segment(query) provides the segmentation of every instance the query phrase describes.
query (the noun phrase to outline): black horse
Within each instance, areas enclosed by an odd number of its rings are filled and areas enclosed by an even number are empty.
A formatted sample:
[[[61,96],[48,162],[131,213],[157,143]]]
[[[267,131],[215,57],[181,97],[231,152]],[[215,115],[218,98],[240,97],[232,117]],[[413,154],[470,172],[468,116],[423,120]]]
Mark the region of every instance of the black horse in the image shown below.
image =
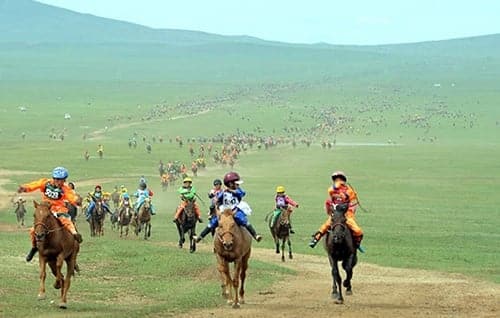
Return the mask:
[[[353,269],[357,262],[356,248],[353,241],[352,234],[346,223],[345,213],[349,207],[345,204],[337,205],[335,209],[333,210],[331,226],[325,238],[325,248],[328,254],[329,261],[332,268],[332,275],[333,281],[332,292],[332,296],[337,304],[342,304],[344,300],[342,293],[342,279],[339,272],[338,262],[342,260],[342,266],[346,273],[346,278],[343,283],[343,285],[346,289],[346,295],[352,295],[352,290],[351,281],[353,274]]]
[[[182,248],[185,241],[185,234],[188,233],[190,242],[190,251],[191,253],[195,252],[196,248],[196,243],[193,238],[196,234],[196,227],[197,219],[195,214],[195,210],[194,201],[188,201],[186,206],[183,210],[176,224],[178,230],[179,236],[179,248]]]

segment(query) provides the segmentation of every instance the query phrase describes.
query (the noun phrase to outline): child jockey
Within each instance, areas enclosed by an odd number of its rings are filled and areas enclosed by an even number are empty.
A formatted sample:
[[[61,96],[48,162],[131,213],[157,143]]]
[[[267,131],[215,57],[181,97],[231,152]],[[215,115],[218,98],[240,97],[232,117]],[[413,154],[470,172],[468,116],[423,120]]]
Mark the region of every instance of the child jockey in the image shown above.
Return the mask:
[[[183,180],[183,184],[178,190],[179,195],[180,193],[181,202],[176,211],[173,222],[177,224],[182,212],[187,205],[189,201],[193,201],[194,205],[194,209],[198,222],[203,223],[201,216],[201,212],[199,207],[195,201],[196,199],[196,189],[192,185],[192,179],[186,176]]]
[[[296,202],[287,195],[286,195],[284,186],[278,186],[276,189],[276,194],[275,198],[276,208],[273,212],[273,217],[270,226],[272,228],[280,215],[282,211],[290,210],[291,214],[292,210],[290,206],[297,208],[299,207],[298,203]],[[291,221],[290,224],[290,232],[291,234],[295,234],[294,230],[293,232]]]
[[[92,212],[95,207],[95,204],[97,200],[101,200],[102,204],[102,206],[106,212],[111,213],[109,207],[104,199],[104,194],[106,194],[102,191],[102,187],[100,185],[96,185],[94,191],[91,193],[89,193],[90,198],[91,198],[89,206],[87,207],[86,214],[86,220],[89,222],[92,216]]]
[[[229,209],[235,210],[234,219],[239,226],[244,226],[254,238],[257,242],[261,242],[262,236],[256,233],[256,231],[252,225],[248,222],[247,215],[238,206],[246,192],[238,186],[244,182],[240,178],[239,174],[235,172],[229,172],[224,177],[223,181],[226,189],[219,193],[217,197],[217,206],[220,210]],[[206,228],[202,231],[198,237],[195,237],[196,242],[200,242],[212,230],[218,226],[218,217],[212,217]]]
[[[332,174],[333,185],[328,189],[329,198],[325,202],[325,209],[328,216],[327,220],[313,236],[313,238],[309,244],[310,247],[315,247],[318,242],[325,233],[327,232],[331,225],[331,220],[332,208],[339,204],[348,204],[348,209],[345,215],[346,219],[346,223],[352,233],[355,246],[362,252],[365,250],[361,247],[361,241],[363,237],[363,231],[357,224],[354,217],[358,205],[357,194],[350,186],[346,184],[347,178],[343,172],[337,171]]]
[[[147,184],[143,182],[139,183],[139,187],[135,192],[133,196],[137,198],[135,210],[135,214],[137,215],[140,209],[146,198],[152,197],[154,194],[151,190],[147,189]],[[151,212],[150,210],[151,215],[156,215],[153,204],[151,202]]]
[[[60,221],[64,228],[72,234],[77,242],[82,243],[82,236],[77,232],[75,227],[69,216],[65,201],[66,201],[73,205],[81,205],[81,200],[65,182],[68,176],[68,171],[63,167],[56,167],[52,173],[52,179],[44,178],[19,186],[17,193],[28,192],[39,190],[42,192],[42,201],[50,203],[50,209],[54,216]],[[26,261],[30,262],[37,251],[34,226],[30,230],[30,235],[32,243],[32,248],[26,257]]]

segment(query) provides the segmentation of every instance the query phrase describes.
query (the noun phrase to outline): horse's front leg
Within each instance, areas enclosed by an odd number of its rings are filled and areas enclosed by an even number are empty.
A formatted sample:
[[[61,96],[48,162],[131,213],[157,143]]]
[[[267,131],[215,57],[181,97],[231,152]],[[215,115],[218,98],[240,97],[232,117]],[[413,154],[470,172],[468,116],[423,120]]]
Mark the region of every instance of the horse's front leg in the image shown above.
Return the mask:
[[[221,282],[222,296],[226,298],[228,303],[231,303],[232,300],[230,284],[231,280],[229,269],[229,263],[221,257],[219,255],[215,255],[217,256],[217,264],[218,262],[217,268],[220,274]]]
[[[38,297],[39,300],[45,299],[45,289],[46,269],[46,262],[43,256],[41,254],[39,257],[40,277],[40,283]]]
[[[240,277],[242,270],[242,260],[235,260],[234,265],[235,269],[232,281],[232,286],[234,290],[234,295],[232,307],[236,309],[236,308],[240,308],[239,297],[239,293]]]
[[[282,262],[285,262],[285,251],[286,237],[282,239],[281,250],[281,255],[282,253],[281,258]]]
[[[354,264],[355,254],[351,254],[348,258],[348,259],[343,262],[342,265],[346,273],[346,279],[344,280],[343,285],[346,289],[346,295],[352,295],[352,290],[351,281],[353,274],[353,270]]]
[[[64,278],[62,272],[62,268],[64,261],[64,259],[62,253],[57,256],[57,258],[55,264],[55,272],[56,280],[54,284],[54,289],[58,289],[62,288],[61,292],[61,296],[62,295],[64,288]],[[53,266],[51,263],[51,267]]]
[[[72,256],[70,256],[70,258],[66,260],[66,264],[67,268],[66,276],[63,283],[63,287],[61,291],[61,301],[59,305],[59,308],[66,309],[67,307],[67,294],[71,284],[71,277],[74,273],[74,269],[76,264],[76,257]]]
[[[291,246],[291,241],[289,236],[287,239],[288,249],[289,255],[289,259],[293,259],[292,249]]]
[[[248,268],[248,261],[251,253],[249,251],[248,254],[243,257],[242,261],[240,277],[240,288],[239,292],[240,298],[240,303],[243,304],[245,303],[244,297],[245,291],[244,289],[246,276],[246,272]]]
[[[338,262],[334,260],[333,259],[332,271],[333,285],[332,292],[332,296],[335,300],[336,305],[337,304],[343,304],[343,300],[341,284],[342,282],[338,267]],[[337,288],[338,285],[338,290]]]

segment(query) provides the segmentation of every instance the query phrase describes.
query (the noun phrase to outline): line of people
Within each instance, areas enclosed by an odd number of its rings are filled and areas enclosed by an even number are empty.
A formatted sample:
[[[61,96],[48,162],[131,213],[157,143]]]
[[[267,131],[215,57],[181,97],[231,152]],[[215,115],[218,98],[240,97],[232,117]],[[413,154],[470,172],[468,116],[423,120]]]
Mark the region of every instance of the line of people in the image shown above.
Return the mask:
[[[210,216],[208,224],[195,239],[198,243],[218,226],[217,212],[228,208],[235,212],[234,216],[236,223],[240,226],[245,227],[255,240],[259,243],[262,239],[248,219],[252,211],[249,205],[243,199],[247,193],[241,188],[243,181],[237,172],[227,172],[222,180],[218,179],[214,180],[213,187],[208,194],[210,201]],[[76,241],[82,243],[82,238],[71,221],[66,204],[67,201],[73,205],[81,206],[81,199],[65,182],[69,175],[67,170],[63,167],[56,167],[52,173],[52,179],[44,178],[19,186],[18,193],[27,192],[38,190],[42,192],[42,200],[51,203],[51,211],[65,229],[72,233]],[[332,184],[328,189],[328,197],[325,202],[325,208],[328,218],[313,236],[309,246],[314,248],[332,225],[330,216],[338,206],[347,205],[346,223],[352,232],[355,245],[362,253],[361,241],[364,233],[355,220],[355,213],[359,204],[356,192],[347,182],[346,174],[338,170],[331,175]],[[178,190],[181,200],[174,216],[174,222],[178,222],[180,216],[189,201],[194,201],[195,212],[198,222],[203,223],[200,209],[196,202],[197,194],[191,178],[187,177],[183,179],[183,184]],[[299,204],[287,195],[284,186],[278,186],[276,190],[275,203],[276,208],[273,214],[271,225],[275,223],[281,212],[288,209],[291,211],[292,207],[298,208]],[[146,180],[142,176],[138,188],[133,195],[136,199],[135,210],[136,215],[146,198],[151,198],[155,194],[147,187]],[[96,185],[93,192],[88,194],[92,201],[86,210],[87,221],[91,219],[96,200],[101,200],[105,194],[100,185]],[[37,250],[34,229],[30,228],[30,233],[32,248],[26,257],[27,262],[31,261]],[[120,204],[130,204],[130,196],[126,188],[122,185],[120,196],[121,200]],[[110,207],[103,201],[103,207],[110,213]],[[151,214],[156,215],[153,205]],[[292,227],[290,233],[295,233]]]

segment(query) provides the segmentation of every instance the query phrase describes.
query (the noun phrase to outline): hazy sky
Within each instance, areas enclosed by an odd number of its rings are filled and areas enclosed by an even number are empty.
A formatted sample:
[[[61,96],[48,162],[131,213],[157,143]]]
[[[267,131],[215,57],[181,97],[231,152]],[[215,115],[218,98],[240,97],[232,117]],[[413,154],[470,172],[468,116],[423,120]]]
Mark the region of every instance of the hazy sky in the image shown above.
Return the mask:
[[[156,28],[166,28],[196,30],[227,35],[249,35],[268,40],[302,43],[326,42],[334,44],[376,44],[426,41],[496,33],[500,33],[500,0],[494,0],[398,0],[346,0],[342,1],[328,0],[250,0],[244,1],[232,0],[47,0],[39,0],[41,2],[99,16],[128,21]]]

